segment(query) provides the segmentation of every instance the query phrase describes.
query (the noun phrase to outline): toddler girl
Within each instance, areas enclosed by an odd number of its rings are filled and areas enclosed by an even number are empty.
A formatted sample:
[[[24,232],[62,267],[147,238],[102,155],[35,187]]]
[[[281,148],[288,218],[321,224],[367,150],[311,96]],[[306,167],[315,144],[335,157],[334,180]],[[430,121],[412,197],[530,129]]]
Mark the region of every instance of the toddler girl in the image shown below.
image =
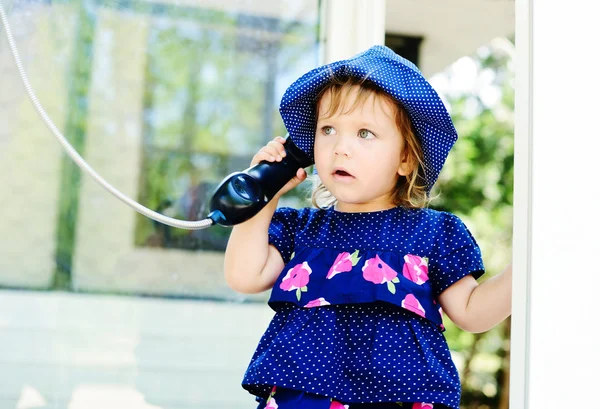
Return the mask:
[[[279,108],[292,141],[313,159],[319,180],[313,194],[314,209],[277,208],[278,198],[307,178],[302,169],[257,216],[233,228],[225,255],[225,278],[233,290],[245,293],[258,293],[272,288],[269,304],[276,313],[261,339],[243,379],[242,386],[257,397],[260,409],[409,408],[459,408],[460,381],[443,334],[442,312],[465,331],[480,332],[488,330],[510,315],[511,289],[511,268],[479,285],[475,280],[485,272],[479,247],[467,228],[454,214],[427,209],[428,195],[457,136],[454,126],[438,95],[414,65],[383,46],[376,46],[356,56],[311,70],[288,88]],[[277,137],[255,154],[252,163],[282,160],[285,139]]]

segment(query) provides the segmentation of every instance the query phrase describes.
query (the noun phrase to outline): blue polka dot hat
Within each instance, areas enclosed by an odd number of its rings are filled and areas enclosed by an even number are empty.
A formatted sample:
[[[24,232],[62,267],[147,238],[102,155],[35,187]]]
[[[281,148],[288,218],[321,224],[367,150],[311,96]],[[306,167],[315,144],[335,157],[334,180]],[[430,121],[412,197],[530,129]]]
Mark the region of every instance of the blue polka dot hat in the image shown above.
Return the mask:
[[[378,45],[358,54],[350,59],[338,61],[312,70],[298,79],[286,90],[280,105],[280,113],[292,141],[312,159],[315,133],[316,117],[315,100],[321,89],[328,84],[332,75],[341,76],[350,76],[362,79],[366,78],[395,98],[408,112],[420,142],[424,156],[426,189],[429,193],[439,174],[451,148],[458,138],[457,132],[447,111],[440,97],[415,65],[397,54],[387,47]]]

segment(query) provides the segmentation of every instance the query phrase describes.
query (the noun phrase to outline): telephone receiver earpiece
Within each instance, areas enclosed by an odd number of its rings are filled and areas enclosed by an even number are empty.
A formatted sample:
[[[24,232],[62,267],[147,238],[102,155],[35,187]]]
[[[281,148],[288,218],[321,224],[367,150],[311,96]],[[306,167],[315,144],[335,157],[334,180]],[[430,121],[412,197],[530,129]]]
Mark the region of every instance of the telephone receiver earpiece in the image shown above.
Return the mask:
[[[288,134],[284,146],[286,154],[280,162],[269,162],[263,161],[252,167],[240,172],[235,172],[226,177],[216,188],[210,201],[208,217],[217,223],[224,226],[231,226],[244,222],[256,215],[275,195],[289,181],[296,175],[298,169],[307,167],[315,163],[303,151],[294,144]]]

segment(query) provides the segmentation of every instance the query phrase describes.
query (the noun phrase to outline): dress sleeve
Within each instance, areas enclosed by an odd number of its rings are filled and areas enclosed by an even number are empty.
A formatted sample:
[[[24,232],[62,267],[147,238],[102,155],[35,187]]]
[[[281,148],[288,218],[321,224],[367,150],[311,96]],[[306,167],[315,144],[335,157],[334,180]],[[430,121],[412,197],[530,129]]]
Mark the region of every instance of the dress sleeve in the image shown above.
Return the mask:
[[[282,207],[276,209],[270,224],[268,232],[268,239],[269,243],[275,246],[279,252],[284,262],[288,263],[294,250],[294,242],[296,230],[298,223],[299,214],[297,209],[286,207]]]
[[[474,238],[461,219],[454,215],[446,212],[443,219],[440,233],[429,262],[429,274],[433,289],[436,297],[451,285],[465,276],[471,274],[477,280],[485,271],[480,249]]]

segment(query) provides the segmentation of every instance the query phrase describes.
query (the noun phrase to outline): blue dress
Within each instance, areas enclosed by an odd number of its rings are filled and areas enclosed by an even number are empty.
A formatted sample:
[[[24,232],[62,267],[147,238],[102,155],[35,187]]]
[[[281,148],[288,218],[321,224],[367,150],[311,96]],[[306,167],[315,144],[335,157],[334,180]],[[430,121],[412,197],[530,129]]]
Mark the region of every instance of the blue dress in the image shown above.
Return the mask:
[[[333,207],[326,210],[281,208],[275,212],[269,230],[269,242],[277,248],[286,264],[272,290],[268,304],[276,313],[259,343],[243,379],[242,386],[263,401],[270,396],[273,388],[326,397],[348,405],[372,402],[427,402],[439,407],[459,409],[460,381],[443,334],[442,313],[436,297],[452,284],[468,274],[478,279],[484,271],[480,250],[474,238],[459,218],[449,213],[426,209],[409,209],[398,207],[381,211],[361,213],[338,212]]]

